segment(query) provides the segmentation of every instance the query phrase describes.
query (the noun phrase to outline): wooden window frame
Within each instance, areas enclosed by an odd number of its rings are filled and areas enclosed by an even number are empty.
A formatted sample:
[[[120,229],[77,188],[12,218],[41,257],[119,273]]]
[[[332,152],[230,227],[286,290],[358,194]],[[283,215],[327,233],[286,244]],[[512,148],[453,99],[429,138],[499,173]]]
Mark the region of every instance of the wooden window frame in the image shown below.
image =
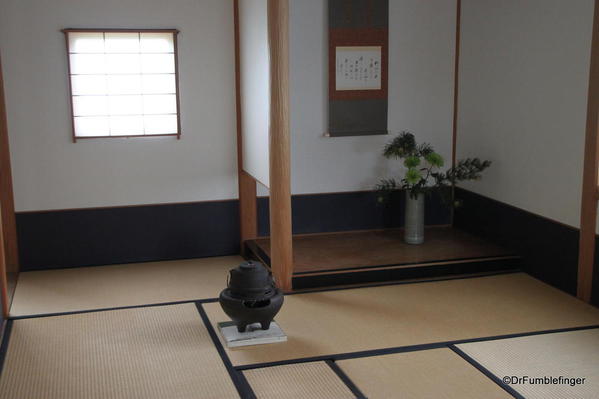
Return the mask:
[[[181,135],[181,117],[179,83],[178,41],[179,29],[144,29],[122,28],[107,28],[103,29],[97,28],[66,28],[61,30],[65,38],[67,61],[67,67],[71,124],[72,136],[73,143],[83,139],[108,139],[112,138],[116,139],[135,138],[166,137],[175,137],[180,141]],[[176,91],[175,95],[177,110],[177,133],[145,135],[94,136],[77,136],[75,130],[75,119],[73,103],[72,80],[69,44],[69,33],[87,33],[85,32],[112,33],[172,33],[173,37],[173,48],[175,75],[175,85]]]

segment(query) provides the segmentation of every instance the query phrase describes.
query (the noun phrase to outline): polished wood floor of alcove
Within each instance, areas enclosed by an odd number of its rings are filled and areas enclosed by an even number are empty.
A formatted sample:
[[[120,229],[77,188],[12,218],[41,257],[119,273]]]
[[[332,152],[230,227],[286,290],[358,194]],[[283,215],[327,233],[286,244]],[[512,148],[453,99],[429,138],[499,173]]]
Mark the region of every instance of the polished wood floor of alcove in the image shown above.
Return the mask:
[[[296,235],[293,239],[294,275],[321,273],[335,271],[406,265],[411,266],[471,261],[485,259],[509,258],[514,256],[514,252],[452,227],[428,227],[426,231],[424,244],[412,245],[403,242],[403,231],[399,229],[302,235]],[[253,241],[267,262],[270,255],[270,242],[267,237]]]

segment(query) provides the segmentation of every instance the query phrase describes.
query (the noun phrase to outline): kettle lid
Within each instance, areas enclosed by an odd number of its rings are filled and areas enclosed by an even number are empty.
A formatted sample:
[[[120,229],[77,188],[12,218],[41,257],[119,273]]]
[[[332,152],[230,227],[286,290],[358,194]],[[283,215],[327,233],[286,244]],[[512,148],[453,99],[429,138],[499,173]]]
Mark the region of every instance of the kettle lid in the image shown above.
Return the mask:
[[[239,267],[241,269],[245,272],[249,272],[254,271],[259,272],[266,269],[262,263],[250,260],[240,264]]]
[[[274,285],[268,269],[261,262],[247,261],[235,268],[230,270],[228,285],[228,288],[235,294],[239,296],[248,296],[252,297],[266,294],[272,290]]]

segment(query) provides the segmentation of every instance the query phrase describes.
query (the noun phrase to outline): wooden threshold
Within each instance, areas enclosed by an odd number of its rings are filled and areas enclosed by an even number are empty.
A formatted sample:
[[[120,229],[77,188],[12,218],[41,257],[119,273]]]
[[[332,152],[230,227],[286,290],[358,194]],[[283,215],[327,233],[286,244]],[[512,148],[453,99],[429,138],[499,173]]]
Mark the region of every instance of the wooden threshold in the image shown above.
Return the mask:
[[[451,227],[428,227],[426,233],[427,238],[423,245],[410,245],[403,242],[401,229],[330,233],[311,235],[298,235],[293,237],[294,256],[293,285],[294,289],[367,283],[415,278],[427,278],[460,274],[496,272],[500,270],[514,270],[520,267],[520,257],[508,249],[496,245]],[[266,265],[270,265],[270,250],[268,237],[246,241],[248,252]]]
[[[459,264],[463,264],[480,262],[503,261],[508,261],[520,259],[520,257],[515,255],[508,256],[472,258],[449,260],[443,260],[419,263],[394,264],[375,266],[356,267],[352,268],[326,270],[315,272],[300,272],[292,274],[294,277],[315,276],[356,272],[371,271],[384,270],[405,269],[417,267],[437,266]]]
[[[480,277],[483,277],[491,275],[495,275],[515,273],[519,272],[518,270],[510,269],[506,269],[504,270],[498,270],[492,273],[486,272],[462,273],[456,274],[449,276],[438,276],[414,278],[406,278],[391,280],[367,282],[368,283],[359,282],[344,284],[337,284],[329,290],[338,290],[367,287],[379,287],[390,285],[394,285],[414,283],[429,282]],[[316,287],[318,288],[298,288],[294,289],[294,293],[299,293],[320,292],[324,289]]]

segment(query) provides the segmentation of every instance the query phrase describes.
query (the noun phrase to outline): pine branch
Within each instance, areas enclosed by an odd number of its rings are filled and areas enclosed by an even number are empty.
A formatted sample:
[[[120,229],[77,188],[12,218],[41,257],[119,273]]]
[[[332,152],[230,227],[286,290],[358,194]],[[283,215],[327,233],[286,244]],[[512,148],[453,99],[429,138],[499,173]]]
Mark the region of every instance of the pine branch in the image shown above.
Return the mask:
[[[404,131],[390,142],[386,144],[384,148],[383,155],[387,158],[403,158],[412,155],[416,149],[416,144],[414,134]]]

